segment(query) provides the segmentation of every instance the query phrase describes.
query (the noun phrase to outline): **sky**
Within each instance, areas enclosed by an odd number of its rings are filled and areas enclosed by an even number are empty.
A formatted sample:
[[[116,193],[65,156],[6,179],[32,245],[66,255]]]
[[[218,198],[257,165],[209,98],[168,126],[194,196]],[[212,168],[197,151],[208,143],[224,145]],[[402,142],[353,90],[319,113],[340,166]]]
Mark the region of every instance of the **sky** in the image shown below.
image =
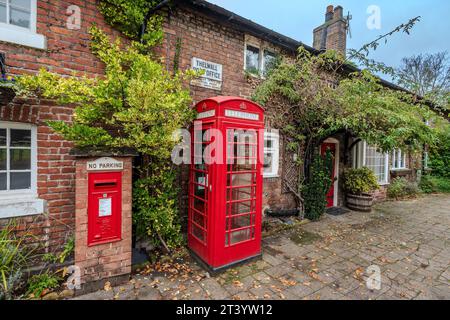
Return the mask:
[[[273,30],[312,46],[313,36],[312,30],[324,22],[327,5],[341,5],[344,9],[345,16],[349,11],[352,16],[351,25],[352,38],[348,38],[347,48],[359,49],[363,45],[390,31],[400,24],[404,23],[417,16],[421,16],[421,20],[413,29],[410,36],[405,33],[398,33],[391,37],[386,45],[381,45],[376,51],[371,53],[369,57],[393,67],[399,67],[402,58],[422,53],[435,53],[441,51],[450,51],[450,1],[446,0],[310,0],[207,0]],[[372,5],[379,7],[380,29],[368,29],[367,22],[372,14],[367,12]]]

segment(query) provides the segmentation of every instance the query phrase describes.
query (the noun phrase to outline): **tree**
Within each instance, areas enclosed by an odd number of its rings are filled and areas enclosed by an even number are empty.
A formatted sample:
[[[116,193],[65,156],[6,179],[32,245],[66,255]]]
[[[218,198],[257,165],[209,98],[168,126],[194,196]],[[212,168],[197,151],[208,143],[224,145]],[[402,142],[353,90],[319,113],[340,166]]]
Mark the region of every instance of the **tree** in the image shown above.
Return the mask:
[[[376,145],[383,153],[397,148],[413,150],[420,150],[424,144],[435,145],[437,141],[436,130],[426,125],[425,121],[431,118],[432,113],[428,107],[417,100],[415,96],[403,91],[392,90],[382,85],[379,79],[367,69],[346,75],[346,66],[349,61],[334,51],[330,51],[317,55],[312,54],[301,47],[294,62],[284,59],[269,75],[266,81],[258,87],[253,97],[255,101],[265,106],[272,125],[282,129],[283,135],[287,137],[289,148],[301,154],[302,161],[298,164],[303,166],[301,184],[306,185],[311,182],[310,166],[318,155],[318,147],[328,137],[340,132],[364,140],[372,145]],[[367,59],[366,51],[370,48],[379,46],[377,41],[384,40],[390,33],[379,38],[359,51],[353,50],[352,56],[375,71],[388,70],[382,65]],[[407,32],[419,18],[415,18],[401,28],[395,28]],[[302,206],[303,200],[298,194],[299,206]],[[313,207],[310,203],[304,207]]]
[[[427,97],[432,101],[441,104],[443,103],[443,99],[450,91],[450,62],[448,52],[439,52],[434,54],[424,54],[414,55],[410,57],[406,57],[402,59],[402,65],[398,68],[397,73],[399,77],[398,83],[407,89],[422,97]]]
[[[53,121],[47,124],[78,147],[88,147],[102,150],[131,149],[139,153],[142,160],[139,170],[140,179],[135,182],[133,190],[133,218],[139,233],[146,233],[157,243],[162,243],[167,249],[178,245],[181,239],[180,228],[178,223],[177,194],[175,183],[175,175],[170,164],[171,151],[177,142],[171,137],[174,131],[187,125],[193,120],[194,112],[191,107],[190,91],[184,87],[184,83],[196,74],[192,71],[178,72],[174,75],[168,72],[160,62],[141,52],[141,44],[135,42],[124,48],[118,39],[114,43],[98,28],[92,27],[91,32],[92,39],[91,46],[92,51],[105,65],[105,75],[97,78],[77,77],[64,77],[42,70],[37,75],[20,77],[17,81],[19,94],[54,99],[63,104],[76,104],[72,123]]]

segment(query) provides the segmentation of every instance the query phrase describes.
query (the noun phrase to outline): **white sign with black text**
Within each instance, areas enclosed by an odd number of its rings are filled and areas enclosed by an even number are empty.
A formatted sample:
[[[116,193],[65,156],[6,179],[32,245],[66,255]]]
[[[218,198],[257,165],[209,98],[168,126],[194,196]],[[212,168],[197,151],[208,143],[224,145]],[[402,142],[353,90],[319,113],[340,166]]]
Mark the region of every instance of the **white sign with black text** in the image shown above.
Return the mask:
[[[220,91],[222,88],[222,75],[223,65],[193,57],[192,60],[192,69],[197,71],[202,70],[204,74],[198,78],[191,81],[191,84],[197,86],[201,87]]]
[[[96,159],[95,161],[87,162],[87,170],[90,171],[102,171],[119,170],[123,170],[123,162],[121,161],[116,160],[112,158],[107,157],[103,157],[103,158]]]

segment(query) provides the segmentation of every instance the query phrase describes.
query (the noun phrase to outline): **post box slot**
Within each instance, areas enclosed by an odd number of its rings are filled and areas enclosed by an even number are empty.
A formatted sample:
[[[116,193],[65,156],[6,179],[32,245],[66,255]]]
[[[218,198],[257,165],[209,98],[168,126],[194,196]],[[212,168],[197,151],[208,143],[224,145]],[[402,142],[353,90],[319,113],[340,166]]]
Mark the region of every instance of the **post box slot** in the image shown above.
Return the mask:
[[[109,181],[94,181],[95,188],[96,187],[112,187],[116,186],[117,182],[116,180],[113,180]]]

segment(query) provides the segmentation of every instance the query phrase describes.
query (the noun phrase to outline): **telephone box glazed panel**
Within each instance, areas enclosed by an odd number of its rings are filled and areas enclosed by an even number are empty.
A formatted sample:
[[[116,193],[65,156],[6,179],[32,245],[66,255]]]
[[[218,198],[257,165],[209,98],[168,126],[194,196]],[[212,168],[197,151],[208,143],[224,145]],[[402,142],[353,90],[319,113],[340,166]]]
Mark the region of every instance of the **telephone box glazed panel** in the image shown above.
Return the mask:
[[[121,240],[121,224],[122,214],[121,210],[122,196],[122,172],[96,172],[88,174],[88,246],[92,246],[98,244],[102,244]]]
[[[196,107],[198,114],[192,130],[192,157],[190,177],[188,240],[191,251],[212,271],[217,271],[253,258],[259,257],[261,253],[262,185],[264,134],[264,113],[262,108],[253,102],[237,97],[216,97],[199,102]]]

